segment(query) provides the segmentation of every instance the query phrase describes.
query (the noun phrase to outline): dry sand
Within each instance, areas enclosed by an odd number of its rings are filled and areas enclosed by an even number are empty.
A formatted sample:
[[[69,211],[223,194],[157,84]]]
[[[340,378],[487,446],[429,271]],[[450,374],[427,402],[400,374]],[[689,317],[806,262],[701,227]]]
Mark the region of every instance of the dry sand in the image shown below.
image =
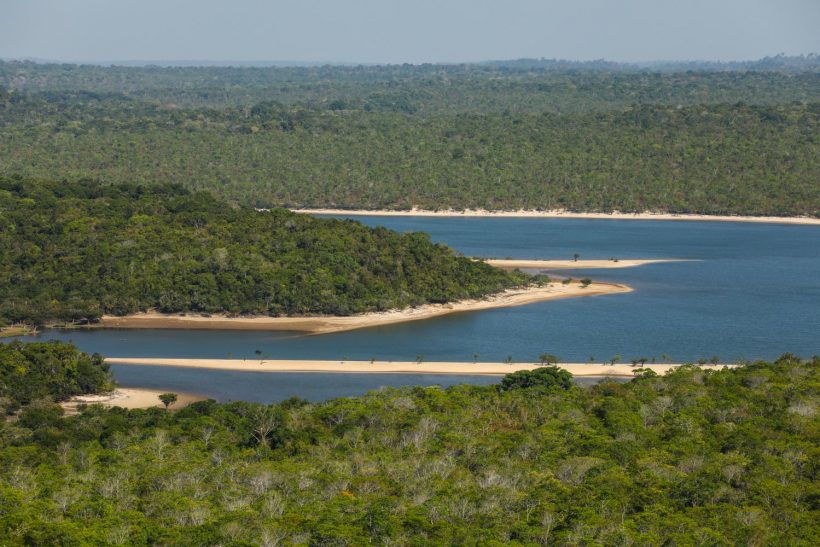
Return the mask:
[[[161,314],[156,312],[140,313],[121,317],[115,316],[105,316],[91,327],[116,328],[162,328],[228,330],[260,330],[293,331],[322,334],[432,318],[448,314],[523,305],[547,300],[632,292],[631,287],[621,284],[595,282],[585,288],[578,283],[564,284],[554,283],[547,286],[513,289],[479,300],[467,300],[445,304],[428,304],[408,309],[348,316],[282,317],[253,316],[243,317],[180,315]]]
[[[623,213],[619,212],[605,213],[578,213],[559,210],[540,211],[536,210],[501,211],[491,211],[480,209],[433,211],[413,208],[409,210],[357,210],[318,208],[320,209],[293,209],[294,212],[310,214],[373,216],[431,216],[454,217],[507,217],[530,218],[569,218],[592,219],[629,220],[666,220],[689,221],[717,221],[820,225],[820,218],[806,217],[739,216],[660,213],[649,212],[637,213]]]
[[[139,409],[164,406],[157,397],[168,390],[160,390],[137,388],[119,388],[108,394],[76,396],[61,404],[68,415],[75,414],[80,404],[101,404],[106,407],[121,407],[129,409]],[[169,407],[172,410],[183,408],[195,401],[204,400],[205,398],[197,395],[185,393],[177,393],[178,398],[177,402]]]
[[[595,259],[585,260],[540,260],[518,259],[479,259],[492,266],[504,269],[611,269],[626,268],[657,263],[680,262],[691,261],[688,259],[619,259],[599,260]]]
[[[502,375],[521,370],[530,370],[544,366],[536,363],[436,362],[349,361],[297,360],[267,360],[164,358],[120,358],[112,357],[105,360],[111,364],[149,365],[254,372],[312,372],[335,373],[408,373],[431,374],[482,375]],[[576,376],[609,376],[632,377],[636,368],[648,368],[661,375],[681,364],[650,364],[634,367],[628,364],[562,363],[559,366]],[[706,369],[718,369],[727,365],[701,365]]]

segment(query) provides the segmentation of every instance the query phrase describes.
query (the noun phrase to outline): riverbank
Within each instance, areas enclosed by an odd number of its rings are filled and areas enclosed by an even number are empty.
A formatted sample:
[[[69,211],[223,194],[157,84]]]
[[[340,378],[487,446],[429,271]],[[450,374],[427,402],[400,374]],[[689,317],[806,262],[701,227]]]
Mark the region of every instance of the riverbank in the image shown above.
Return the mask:
[[[105,359],[108,364],[163,366],[253,372],[305,372],[338,373],[378,373],[478,375],[486,375],[499,376],[522,370],[531,370],[544,366],[537,363],[435,362],[354,361],[298,360],[251,360],[229,359],[153,358],[123,358],[112,357]],[[579,377],[633,377],[635,368],[647,368],[660,375],[682,364],[648,364],[637,367],[625,364],[562,363],[557,366]],[[728,365],[700,365],[705,369],[718,369]]]
[[[158,396],[168,391],[140,388],[119,388],[110,393],[94,395],[86,395],[76,396],[60,404],[68,415],[76,414],[80,405],[100,404],[108,408],[119,407],[130,409],[141,409],[157,407],[164,407]],[[183,408],[196,401],[205,400],[205,397],[188,393],[177,393],[177,402],[170,406],[171,411]]]
[[[445,304],[428,304],[406,309],[347,316],[326,316],[274,317],[262,316],[242,317],[183,315],[164,314],[153,312],[141,313],[124,316],[103,316],[99,322],[89,326],[89,328],[172,329],[247,330],[295,331],[316,334],[323,334],[433,318],[450,314],[524,305],[542,301],[566,298],[583,297],[631,292],[633,288],[622,284],[594,282],[585,287],[579,283],[575,282],[570,284],[553,283],[549,285],[512,289],[481,299],[459,301]]]
[[[537,210],[493,211],[477,209],[435,211],[418,209],[402,210],[354,210],[321,208],[311,209],[291,209],[298,213],[348,216],[415,216],[438,217],[474,217],[549,218],[601,219],[616,220],[654,220],[741,222],[787,224],[814,225],[820,226],[820,218],[806,217],[744,216],[726,215],[679,214],[646,212],[640,213],[623,213],[619,212],[605,213],[580,213],[557,210],[541,211]]]
[[[0,328],[0,338],[7,338],[23,336],[27,336],[32,335],[37,333],[36,328],[25,325],[14,325]]]
[[[479,259],[492,266],[508,270],[519,269],[614,269],[635,267],[649,264],[679,262],[687,262],[691,259],[616,259],[600,260],[596,259],[584,260],[540,260],[518,259]]]

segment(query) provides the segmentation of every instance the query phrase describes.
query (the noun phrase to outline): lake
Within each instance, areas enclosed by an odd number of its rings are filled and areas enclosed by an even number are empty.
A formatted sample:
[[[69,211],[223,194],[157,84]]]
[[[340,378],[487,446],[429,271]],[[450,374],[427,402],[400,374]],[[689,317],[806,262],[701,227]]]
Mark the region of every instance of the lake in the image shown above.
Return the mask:
[[[525,306],[451,315],[429,320],[319,336],[267,332],[126,330],[86,331],[46,331],[30,339],[71,340],[83,350],[121,357],[149,357],[254,358],[257,350],[269,359],[394,360],[411,361],[421,354],[425,360],[472,361],[475,353],[483,361],[533,360],[546,351],[566,361],[606,361],[617,355],[624,361],[642,357],[679,362],[719,356],[723,362],[774,358],[785,352],[808,356],[820,353],[820,228],[813,226],[710,222],[513,218],[397,217],[353,217],[369,225],[381,225],[401,231],[419,230],[467,255],[500,258],[571,259],[575,252],[585,259],[634,258],[684,258],[696,261],[658,264],[618,270],[563,271],[558,274],[627,283],[636,290],[632,293],[542,302]],[[332,387],[346,381],[360,382],[361,391],[338,388],[339,395],[356,393],[375,387],[361,379],[341,379],[339,375],[312,374],[304,381]],[[408,383],[423,383],[427,380],[409,374]],[[129,385],[145,385],[132,375],[127,377]]]

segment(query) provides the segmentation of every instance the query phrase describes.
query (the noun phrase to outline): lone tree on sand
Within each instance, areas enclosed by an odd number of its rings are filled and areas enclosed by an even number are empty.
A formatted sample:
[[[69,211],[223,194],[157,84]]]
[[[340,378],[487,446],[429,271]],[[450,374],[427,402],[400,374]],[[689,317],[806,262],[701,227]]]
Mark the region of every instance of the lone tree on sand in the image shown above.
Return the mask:
[[[575,262],[577,262],[580,256],[580,254],[578,253],[574,253],[573,257]]]
[[[164,393],[159,395],[158,397],[165,407],[166,411],[172,405],[177,402],[178,398],[177,394],[169,392],[170,393]]]
[[[539,360],[542,365],[554,365],[558,363],[559,359],[555,356],[548,353],[544,353],[539,356]]]

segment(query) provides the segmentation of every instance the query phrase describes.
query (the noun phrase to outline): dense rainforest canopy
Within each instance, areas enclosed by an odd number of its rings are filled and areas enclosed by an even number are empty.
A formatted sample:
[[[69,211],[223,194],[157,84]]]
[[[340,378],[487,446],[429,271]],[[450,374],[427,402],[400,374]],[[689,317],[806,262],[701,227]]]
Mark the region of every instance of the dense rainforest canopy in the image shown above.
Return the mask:
[[[754,363],[734,370],[706,371],[688,365],[661,377],[643,373],[629,383],[606,381],[586,389],[558,380],[557,374],[534,375],[549,382],[510,381],[505,386],[383,389],[364,396],[313,404],[295,399],[273,404],[199,402],[180,411],[86,408],[79,416],[60,418],[60,409],[42,400],[25,407],[17,420],[0,423],[0,536],[7,545],[151,544],[178,545],[354,545],[377,544],[428,545],[818,545],[819,539],[817,463],[820,459],[817,412],[819,359],[805,361],[786,355],[774,363]],[[13,350],[25,356],[44,352],[43,344],[34,351]]]
[[[0,177],[0,318],[6,322],[42,323],[51,320],[92,320],[105,313],[122,314],[153,309],[165,312],[224,312],[232,314],[345,314],[478,297],[532,281],[528,275],[506,272],[458,255],[445,245],[432,243],[425,233],[402,234],[348,220],[320,219],[283,210],[259,211],[229,204],[204,193],[192,193],[178,186],[109,185],[91,181],[53,182]]]
[[[717,67],[659,66],[652,69],[601,63],[520,62],[441,66],[243,68],[219,67],[109,67],[0,62],[0,173],[61,179],[97,178],[111,182],[175,182],[192,189],[206,189],[239,203],[260,207],[411,208],[566,209],[580,211],[662,211],[713,214],[820,215],[820,123],[820,72],[816,56],[802,59],[773,58],[757,64]]]
[[[12,342],[7,344],[0,343],[0,413],[11,411],[39,400],[63,401],[75,395],[99,393],[112,388],[114,384],[108,366],[98,354],[91,356],[77,350],[73,345],[57,342],[35,343]]]

